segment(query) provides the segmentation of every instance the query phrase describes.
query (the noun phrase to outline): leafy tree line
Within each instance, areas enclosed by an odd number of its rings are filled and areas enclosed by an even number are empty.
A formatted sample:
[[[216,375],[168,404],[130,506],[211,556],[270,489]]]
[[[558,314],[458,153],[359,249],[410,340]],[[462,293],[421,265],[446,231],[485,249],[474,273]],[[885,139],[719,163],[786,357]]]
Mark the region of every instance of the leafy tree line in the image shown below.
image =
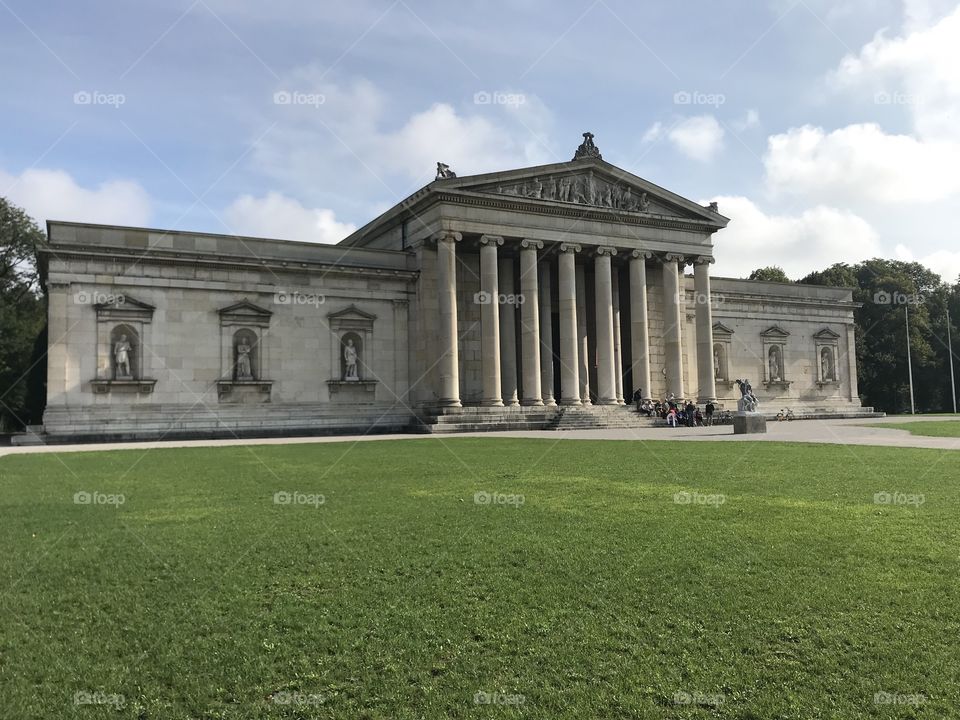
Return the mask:
[[[909,314],[909,328],[916,408],[918,412],[953,412],[953,400],[950,373],[951,359],[955,364],[955,372],[960,372],[960,277],[952,285],[919,263],[874,258],[856,264],[838,263],[799,279],[797,283],[853,288],[853,300],[862,306],[854,311],[856,330],[856,348],[860,394],[865,405],[891,413],[910,412],[910,398],[905,314]],[[791,282],[781,268],[773,266],[757,269],[750,275],[750,279]],[[948,309],[954,346],[952,359],[949,354],[947,319]]]
[[[31,218],[21,209],[0,198],[0,431],[19,430],[24,424],[40,423],[44,399],[46,301],[41,289],[36,252],[38,247],[45,239],[45,235]]]

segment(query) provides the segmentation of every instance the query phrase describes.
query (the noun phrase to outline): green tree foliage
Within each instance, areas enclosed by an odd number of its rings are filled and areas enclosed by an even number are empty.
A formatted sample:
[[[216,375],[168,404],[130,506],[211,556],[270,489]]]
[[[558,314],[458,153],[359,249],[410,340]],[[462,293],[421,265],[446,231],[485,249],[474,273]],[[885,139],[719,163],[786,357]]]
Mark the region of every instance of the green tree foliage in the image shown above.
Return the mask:
[[[778,266],[766,266],[768,267],[759,268],[755,270],[750,274],[749,279],[754,280],[773,282],[780,282],[787,283],[792,282],[787,276],[784,270]]]
[[[45,300],[41,294],[36,249],[45,239],[45,235],[36,224],[23,210],[0,198],[0,429],[16,429],[24,424],[39,421],[39,408],[31,407],[27,401],[28,376],[32,364],[41,358],[34,358],[36,340],[45,324]],[[42,404],[42,389],[31,393],[34,402]]]
[[[798,282],[804,283],[854,288],[854,300],[862,305],[855,312],[857,331],[857,358],[860,394],[866,405],[889,412],[908,412],[910,408],[909,375],[907,359],[907,315],[910,323],[910,338],[916,408],[920,412],[952,410],[947,339],[946,310],[950,306],[953,335],[958,331],[955,310],[960,310],[960,283],[949,286],[935,273],[918,263],[875,258],[853,265],[841,263],[810,274]]]

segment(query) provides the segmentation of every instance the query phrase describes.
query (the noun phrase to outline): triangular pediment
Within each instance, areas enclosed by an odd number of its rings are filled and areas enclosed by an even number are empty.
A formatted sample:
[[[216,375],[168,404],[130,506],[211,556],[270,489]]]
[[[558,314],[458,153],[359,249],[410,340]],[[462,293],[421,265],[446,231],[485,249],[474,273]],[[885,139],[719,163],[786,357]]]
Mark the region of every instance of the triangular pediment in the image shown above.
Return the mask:
[[[274,313],[247,300],[242,300],[219,310],[220,315],[241,316],[250,316],[262,318],[268,318]]]
[[[730,328],[719,322],[715,322],[712,328],[713,334],[715,336],[729,336],[733,334],[734,330]]]
[[[156,307],[121,293],[101,294],[105,301],[94,304],[97,310],[118,309],[134,310],[139,311],[147,311],[152,312]]]
[[[817,340],[829,340],[827,341],[838,340],[841,336],[829,328],[825,327],[813,335],[813,338]]]
[[[437,180],[432,186],[439,190],[499,197],[506,201],[518,201],[581,207],[659,218],[670,218],[705,222],[724,228],[729,220],[712,207],[705,207],[599,159],[592,158],[575,161],[495,173]]]
[[[776,338],[780,339],[788,337],[791,334],[779,326],[775,325],[760,333],[761,337],[768,338]]]
[[[376,315],[364,311],[351,304],[350,306],[339,311],[330,313],[327,316],[329,320],[355,320],[372,321],[376,319]]]

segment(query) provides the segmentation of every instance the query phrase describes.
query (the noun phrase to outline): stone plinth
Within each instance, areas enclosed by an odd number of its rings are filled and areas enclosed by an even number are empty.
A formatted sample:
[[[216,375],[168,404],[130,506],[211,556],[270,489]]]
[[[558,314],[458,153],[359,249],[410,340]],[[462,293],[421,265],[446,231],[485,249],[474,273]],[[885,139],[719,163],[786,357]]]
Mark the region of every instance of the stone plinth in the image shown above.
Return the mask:
[[[734,429],[734,434],[745,434],[766,433],[766,420],[762,415],[754,413],[738,414],[733,415]]]

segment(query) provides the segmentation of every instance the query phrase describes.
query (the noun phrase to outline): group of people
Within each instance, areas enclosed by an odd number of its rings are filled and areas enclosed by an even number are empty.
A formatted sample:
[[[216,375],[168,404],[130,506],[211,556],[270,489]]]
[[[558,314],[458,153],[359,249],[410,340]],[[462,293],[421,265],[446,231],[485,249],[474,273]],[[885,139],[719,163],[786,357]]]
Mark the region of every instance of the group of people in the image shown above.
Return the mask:
[[[633,395],[632,399],[638,412],[649,417],[655,417],[665,420],[670,427],[686,426],[688,427],[713,426],[716,408],[712,402],[706,403],[702,411],[698,405],[691,400],[678,400],[672,392],[669,397],[662,400],[654,401],[648,398],[643,398],[642,390],[638,389]]]

